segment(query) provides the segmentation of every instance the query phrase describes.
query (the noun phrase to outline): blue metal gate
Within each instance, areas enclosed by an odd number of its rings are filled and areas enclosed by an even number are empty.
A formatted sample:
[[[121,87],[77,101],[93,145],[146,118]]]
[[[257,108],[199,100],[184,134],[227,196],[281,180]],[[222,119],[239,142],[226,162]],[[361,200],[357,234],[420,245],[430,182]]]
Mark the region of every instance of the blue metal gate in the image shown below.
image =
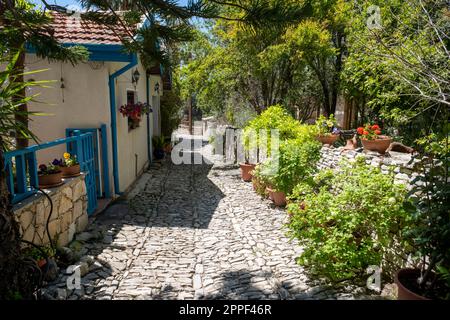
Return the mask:
[[[67,143],[67,150],[71,153],[75,154],[79,163],[80,163],[80,168],[82,172],[86,172],[85,181],[87,191],[88,203],[87,213],[92,214],[97,207],[97,194],[96,190],[95,167],[95,159],[93,143],[92,133],[87,133],[85,137],[80,141],[76,141]],[[73,136],[81,135],[81,132],[75,129],[72,133]]]
[[[109,170],[108,159],[107,138],[106,125],[102,124],[100,128],[66,128],[66,137],[72,136],[74,131],[77,130],[83,133],[92,133],[92,140],[94,156],[94,165],[95,181],[97,193],[97,198],[110,198],[111,196],[109,184]],[[73,147],[70,143],[67,146],[68,153],[69,152],[73,151]]]

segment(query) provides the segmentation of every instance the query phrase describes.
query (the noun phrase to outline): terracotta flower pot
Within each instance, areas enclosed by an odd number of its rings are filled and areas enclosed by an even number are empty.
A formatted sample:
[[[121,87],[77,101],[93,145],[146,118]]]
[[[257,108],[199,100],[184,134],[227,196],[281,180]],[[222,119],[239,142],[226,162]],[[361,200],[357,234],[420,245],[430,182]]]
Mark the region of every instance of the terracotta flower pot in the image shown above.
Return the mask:
[[[39,267],[42,268],[46,265],[47,261],[46,259],[41,259],[37,261]]]
[[[385,136],[379,136],[379,138],[375,140],[367,140],[361,139],[362,144],[365,150],[374,151],[381,153],[379,154],[384,154],[392,142],[392,138]]]
[[[62,172],[60,171],[57,173],[42,175],[38,175],[38,181],[39,187],[54,187],[60,185],[62,182]]]
[[[240,164],[241,174],[242,180],[248,182],[252,180],[252,178],[251,171],[255,169],[256,165],[254,164],[246,164],[242,163]]]
[[[80,164],[68,167],[61,167],[62,175],[63,178],[78,176],[80,173]]]
[[[340,135],[336,135],[332,134],[327,136],[321,135],[317,136],[317,140],[321,142],[321,143],[325,145],[325,144],[332,145],[338,140],[339,136]]]
[[[167,154],[171,154],[172,150],[173,149],[171,145],[169,144],[168,146],[167,144],[164,148],[165,153]]]
[[[396,273],[395,278],[395,282],[398,288],[398,300],[430,300],[430,299],[415,293],[406,287],[403,283],[407,282],[408,280],[412,282],[419,278],[420,274],[420,270],[416,269],[411,269],[407,268],[405,269],[401,269]]]
[[[286,195],[284,192],[274,190],[269,188],[269,192],[271,193],[271,198],[275,205],[281,207],[281,206],[285,206],[287,202]]]

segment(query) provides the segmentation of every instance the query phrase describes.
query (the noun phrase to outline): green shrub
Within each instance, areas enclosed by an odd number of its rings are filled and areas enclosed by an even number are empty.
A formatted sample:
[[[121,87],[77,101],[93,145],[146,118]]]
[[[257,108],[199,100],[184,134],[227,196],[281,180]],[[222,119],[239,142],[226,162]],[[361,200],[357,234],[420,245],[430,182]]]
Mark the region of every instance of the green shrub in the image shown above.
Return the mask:
[[[295,201],[288,205],[288,211],[291,217],[289,227],[291,236],[297,238],[305,249],[297,261],[302,265],[309,266],[311,270],[334,280],[345,279],[364,272],[369,265],[380,265],[384,255],[391,246],[403,242],[401,235],[404,228],[410,220],[407,210],[411,205],[409,201],[405,200],[406,194],[405,186],[393,183],[393,176],[382,174],[379,169],[365,164],[363,159],[359,159],[353,164],[346,164],[342,166],[340,171],[334,173],[329,170],[321,171],[318,177],[309,180],[309,186],[304,184],[296,187],[293,194]]]
[[[170,137],[173,131],[177,129],[181,121],[181,116],[180,112],[183,108],[183,104],[177,91],[175,89],[170,91],[165,91],[163,96],[161,96],[160,110],[161,114],[161,134],[166,137]]]
[[[261,174],[266,182],[272,187],[289,195],[299,182],[310,178],[316,170],[316,164],[320,157],[320,152],[321,144],[315,140],[302,137],[294,140],[288,140],[281,143],[279,152],[278,161],[270,159],[263,164],[263,169]]]
[[[244,145],[247,150],[256,147],[254,143],[259,143],[259,135],[261,131],[267,131],[268,143],[267,149],[270,151],[270,144],[271,130],[274,129],[278,130],[280,140],[294,139],[302,134],[301,126],[300,122],[296,120],[280,105],[276,105],[270,107],[249,122],[243,131],[243,137]],[[256,139],[252,139],[251,134],[256,134]]]
[[[255,192],[259,195],[263,197],[265,197],[266,191],[266,186],[267,182],[264,178],[263,172],[264,165],[260,164],[255,167],[255,168],[252,172],[253,179],[252,177],[253,182],[256,187],[256,188]]]

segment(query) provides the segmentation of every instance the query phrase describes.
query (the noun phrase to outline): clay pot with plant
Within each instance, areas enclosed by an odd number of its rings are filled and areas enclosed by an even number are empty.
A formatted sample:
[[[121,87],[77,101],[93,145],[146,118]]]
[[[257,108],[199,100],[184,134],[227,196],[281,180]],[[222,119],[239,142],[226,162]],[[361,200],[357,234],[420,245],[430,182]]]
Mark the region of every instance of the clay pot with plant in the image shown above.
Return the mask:
[[[266,189],[266,184],[261,174],[261,169],[262,167],[259,163],[251,173],[252,177],[252,183],[254,191],[259,195],[263,197],[267,196],[266,195],[265,193]]]
[[[363,127],[358,127],[357,131],[364,149],[370,151],[374,151],[384,155],[386,151],[392,143],[392,139],[390,137],[382,135],[382,132],[380,126],[376,124],[370,125],[372,124],[367,124]]]
[[[61,168],[63,178],[67,178],[79,176],[80,174],[80,165],[78,161],[77,160],[76,155],[71,155],[70,153],[66,152],[63,155],[63,159],[58,160],[56,159],[55,158],[54,163],[58,162],[58,166]]]
[[[152,138],[153,146],[153,154],[156,160],[161,160],[164,158],[165,154],[164,148],[165,146],[165,138],[162,136],[156,136]]]
[[[328,117],[328,118],[322,115],[316,120],[316,127],[317,135],[316,139],[325,145],[332,145],[339,139],[340,135],[340,131],[338,127],[337,122],[333,114]]]
[[[422,182],[418,184],[416,182],[410,194],[421,194],[420,198],[413,196],[414,205],[411,210],[412,223],[408,227],[405,233],[406,237],[412,249],[412,256],[417,258],[418,267],[402,269],[397,272],[395,279],[398,289],[398,299],[403,300],[450,300],[450,214],[450,204],[449,181],[450,152],[448,146],[448,136],[441,137],[431,136],[420,141],[426,155],[420,159],[419,166],[423,172],[415,179]]]
[[[40,188],[49,188],[58,186],[62,184],[62,172],[59,166],[54,164],[56,162],[54,161],[53,163],[49,163],[48,165],[43,164],[39,165],[38,179],[38,183]]]
[[[255,169],[256,165],[257,164],[252,164],[245,162],[247,163],[240,163],[241,177],[243,181],[248,182],[252,181],[252,171]]]
[[[55,251],[52,247],[46,246],[42,246],[44,247],[30,247],[24,250],[24,255],[29,257],[33,259],[39,267],[39,268],[43,269],[46,266],[48,259],[53,259],[55,255]]]

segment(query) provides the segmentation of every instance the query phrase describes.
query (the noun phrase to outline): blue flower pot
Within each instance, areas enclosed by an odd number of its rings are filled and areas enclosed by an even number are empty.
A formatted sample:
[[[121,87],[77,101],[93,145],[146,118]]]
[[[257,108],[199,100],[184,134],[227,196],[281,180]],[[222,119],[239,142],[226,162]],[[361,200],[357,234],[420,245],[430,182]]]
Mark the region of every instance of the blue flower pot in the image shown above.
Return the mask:
[[[156,160],[160,160],[164,158],[165,154],[165,153],[163,149],[155,149],[154,151],[154,155]]]

